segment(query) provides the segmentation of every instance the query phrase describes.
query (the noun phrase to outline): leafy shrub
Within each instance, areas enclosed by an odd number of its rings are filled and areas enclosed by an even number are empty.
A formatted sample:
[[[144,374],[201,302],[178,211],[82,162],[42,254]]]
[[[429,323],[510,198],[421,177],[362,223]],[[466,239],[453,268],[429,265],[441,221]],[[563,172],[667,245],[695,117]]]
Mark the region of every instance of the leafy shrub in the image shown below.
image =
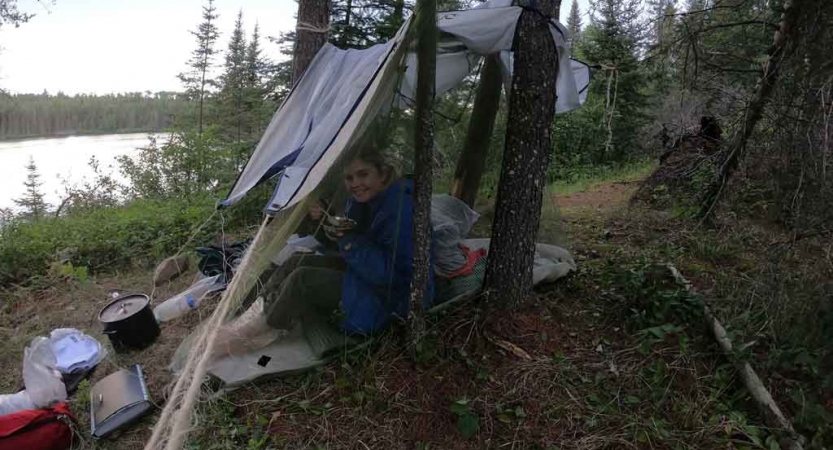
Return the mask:
[[[235,179],[243,162],[236,157],[239,150],[234,145],[222,143],[217,136],[219,131],[215,128],[210,127],[200,134],[193,130],[189,130],[172,133],[167,141],[160,143],[155,137],[151,137],[147,146],[139,149],[139,153],[136,157],[122,156],[118,158],[120,169],[130,182],[128,192],[131,197],[152,198],[168,198],[198,196],[208,193],[216,193]]]
[[[58,219],[29,222],[14,220],[5,223],[0,233],[0,285],[23,282],[31,277],[38,276],[46,272],[52,262],[56,260],[63,264],[67,263],[76,268],[85,267],[92,273],[117,270],[139,263],[155,260],[168,255],[184,245],[195,229],[209,217],[214,206],[214,200],[208,197],[202,197],[194,200],[184,201],[166,201],[136,200],[123,208],[103,208]],[[217,229],[217,222],[206,227],[194,241],[198,243],[207,241],[211,232]]]
[[[701,298],[687,291],[677,284],[666,267],[662,265],[645,264],[630,268],[614,268],[610,286],[614,296],[621,300],[621,306],[627,308],[627,323],[643,334],[661,338],[666,334],[679,332],[688,324],[698,320],[702,313],[703,302]]]

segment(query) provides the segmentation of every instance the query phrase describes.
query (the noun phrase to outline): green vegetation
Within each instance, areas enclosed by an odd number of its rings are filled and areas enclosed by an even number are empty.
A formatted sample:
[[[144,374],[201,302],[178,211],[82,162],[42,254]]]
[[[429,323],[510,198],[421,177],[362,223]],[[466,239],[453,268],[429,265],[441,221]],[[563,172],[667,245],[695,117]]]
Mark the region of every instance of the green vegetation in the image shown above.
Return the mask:
[[[581,166],[564,168],[547,190],[557,195],[585,191],[600,183],[613,180],[621,182],[629,182],[634,183],[643,180],[656,166],[655,162],[648,159],[634,161],[619,165],[605,166]]]
[[[497,318],[481,304],[472,303],[430,320],[414,362],[394,329],[372,346],[303,375],[238,390],[222,401],[201,405],[201,430],[192,436],[191,448],[397,448],[403,441],[418,448],[696,448],[778,449],[777,431],[767,427],[738,380],[734,362],[750,361],[798,431],[809,439],[805,448],[820,450],[833,444],[833,279],[829,236],[832,198],[829,105],[833,104],[829,45],[833,12],[826,2],[807,3],[796,32],[794,51],[784,54],[781,78],[746,148],[742,170],[726,186],[714,221],[705,225],[695,219],[703,190],[724,160],[725,142],[742,129],[748,99],[772,44],[773,23],[779,21],[783,3],[755,0],[710,9],[711,2],[597,0],[588,18],[576,6],[569,19],[576,56],[597,68],[587,102],[579,111],[557,116],[540,237],[545,242],[567,242],[580,267],[577,274],[542,290],[518,310]],[[120,169],[128,180],[127,187],[101,175],[92,185],[73,193],[58,212],[43,210],[34,166],[17,216],[0,218],[0,321],[22,328],[0,328],[18,354],[35,330],[30,298],[45,298],[63,307],[80,308],[70,322],[84,327],[98,308],[107,284],[146,290],[152,264],[185,246],[249,235],[272,186],[266,187],[195,231],[210,216],[256,144],[278,101],[288,90],[289,63],[273,64],[261,55],[259,30],[247,33],[242,12],[222,61],[209,32],[191,56],[185,99],[168,97],[169,104],[156,112],[158,98],[114,99],[145,111],[125,123],[145,123],[173,113],[168,142],[150,141],[135,159],[121,159]],[[412,2],[334,1],[331,40],[342,47],[365,47],[387,39],[410,13]],[[435,192],[446,192],[466,133],[476,76],[437,101]],[[506,121],[506,104],[500,105],[477,206],[487,210],[498,183]],[[708,304],[727,329],[738,350],[727,359],[701,326],[701,305]],[[32,111],[53,110],[71,117],[69,105],[108,109],[86,97],[21,96]],[[412,155],[406,114],[394,114],[384,129],[386,141],[409,163]],[[723,133],[710,146],[696,140],[701,116],[714,117]],[[666,176],[648,190],[647,204],[629,202],[639,183],[655,168]],[[689,293],[669,278],[665,263],[672,263],[690,279],[699,294]],[[495,343],[502,340],[522,348],[531,360],[514,355]],[[169,346],[188,333],[188,327],[166,329]],[[672,167],[656,157],[672,150],[684,162]],[[202,81],[202,73],[223,61],[217,80]],[[24,133],[41,132],[36,120],[14,125]],[[484,213],[475,234],[489,236],[489,213]],[[65,307],[56,297],[66,289],[78,302]],[[43,128],[74,129],[59,120]],[[4,388],[15,388],[16,379],[1,378]],[[291,49],[291,32],[278,43]],[[92,113],[88,128],[100,126]]]
[[[0,228],[0,284],[27,282],[31,284],[43,276],[53,261],[89,268],[93,273],[128,268],[135,264],[147,265],[178,250],[191,235],[193,230],[209,216],[213,207],[213,200],[204,197],[202,201],[170,202],[147,200],[137,200],[123,208],[102,208],[54,220],[40,220],[28,222],[13,221]],[[203,242],[211,236],[204,232],[196,242]]]
[[[40,220],[45,216],[47,207],[43,195],[39,189],[42,184],[39,180],[40,176],[33,158],[30,157],[30,161],[26,167],[27,173],[27,179],[24,184],[26,188],[24,195],[20,198],[14,200],[15,204],[24,210],[24,214],[23,218],[34,221]]]
[[[174,117],[184,114],[188,105],[180,94],[164,92],[152,93],[135,93],[104,95],[100,96],[83,94],[68,96],[61,93],[52,95],[45,92],[41,94],[11,94],[0,93],[0,139],[19,139],[23,138],[88,134],[125,133],[131,132],[160,131],[171,125]]]

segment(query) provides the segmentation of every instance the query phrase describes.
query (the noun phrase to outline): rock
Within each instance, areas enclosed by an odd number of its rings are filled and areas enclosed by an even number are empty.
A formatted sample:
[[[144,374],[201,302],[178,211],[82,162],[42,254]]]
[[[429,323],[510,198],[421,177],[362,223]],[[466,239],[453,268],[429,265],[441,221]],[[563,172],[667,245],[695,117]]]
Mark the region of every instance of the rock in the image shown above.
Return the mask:
[[[153,281],[155,286],[159,286],[163,283],[175,279],[187,270],[189,266],[189,259],[185,256],[174,256],[165,259],[158,265],[154,273]]]

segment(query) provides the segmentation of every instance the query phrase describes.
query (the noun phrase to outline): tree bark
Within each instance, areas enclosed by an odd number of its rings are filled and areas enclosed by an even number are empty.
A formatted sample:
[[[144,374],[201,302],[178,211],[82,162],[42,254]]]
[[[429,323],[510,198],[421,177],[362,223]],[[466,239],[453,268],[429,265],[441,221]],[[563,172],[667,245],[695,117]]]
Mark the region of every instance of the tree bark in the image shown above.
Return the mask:
[[[417,87],[416,91],[414,149],[415,147],[415,183],[414,206],[414,241],[413,272],[410,292],[411,341],[414,349],[424,334],[423,308],[425,291],[430,277],[430,208],[432,189],[433,131],[433,106],[435,94],[436,62],[436,54],[438,35],[436,24],[436,0],[419,0],[417,15]]]
[[[331,7],[330,0],[300,0],[299,3],[293,63],[292,77],[291,81],[293,85],[298,81],[314,57],[327,41]]]
[[[452,184],[452,195],[467,203],[470,207],[474,207],[484,169],[493,132],[496,115],[499,108],[502,84],[502,76],[496,54],[486,57],[481,73],[478,89],[468,127],[465,144],[458,159]]]
[[[781,63],[790,51],[790,35],[793,28],[797,13],[793,0],[786,0],[780,22],[774,35],[774,39],[768,59],[764,66],[762,78],[757,83],[754,96],[747,107],[742,127],[734,135],[727,149],[726,156],[719,169],[716,179],[707,187],[700,210],[698,214],[702,222],[710,220],[712,212],[720,199],[730,178],[738,167],[746,147],[748,140],[760,119],[778,80]]]
[[[526,9],[521,14],[514,42],[514,63],[503,161],[496,201],[491,243],[484,285],[486,300],[492,302],[499,301],[501,306],[508,307],[516,306],[529,295],[532,287],[532,270],[547,167],[551,158],[552,144],[552,130],[556,97],[557,53],[549,28],[548,20],[538,12]],[[556,18],[560,0],[539,2],[543,13]]]

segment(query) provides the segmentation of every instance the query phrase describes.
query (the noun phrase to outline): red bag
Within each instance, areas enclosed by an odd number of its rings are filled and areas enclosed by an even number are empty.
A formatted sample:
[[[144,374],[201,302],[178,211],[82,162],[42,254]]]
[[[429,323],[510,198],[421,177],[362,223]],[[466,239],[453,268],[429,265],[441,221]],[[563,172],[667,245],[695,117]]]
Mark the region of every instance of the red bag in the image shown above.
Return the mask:
[[[34,410],[26,410],[0,416],[0,450],[67,450],[71,448],[73,441],[73,425],[77,422],[65,403],[60,403],[52,407]]]

